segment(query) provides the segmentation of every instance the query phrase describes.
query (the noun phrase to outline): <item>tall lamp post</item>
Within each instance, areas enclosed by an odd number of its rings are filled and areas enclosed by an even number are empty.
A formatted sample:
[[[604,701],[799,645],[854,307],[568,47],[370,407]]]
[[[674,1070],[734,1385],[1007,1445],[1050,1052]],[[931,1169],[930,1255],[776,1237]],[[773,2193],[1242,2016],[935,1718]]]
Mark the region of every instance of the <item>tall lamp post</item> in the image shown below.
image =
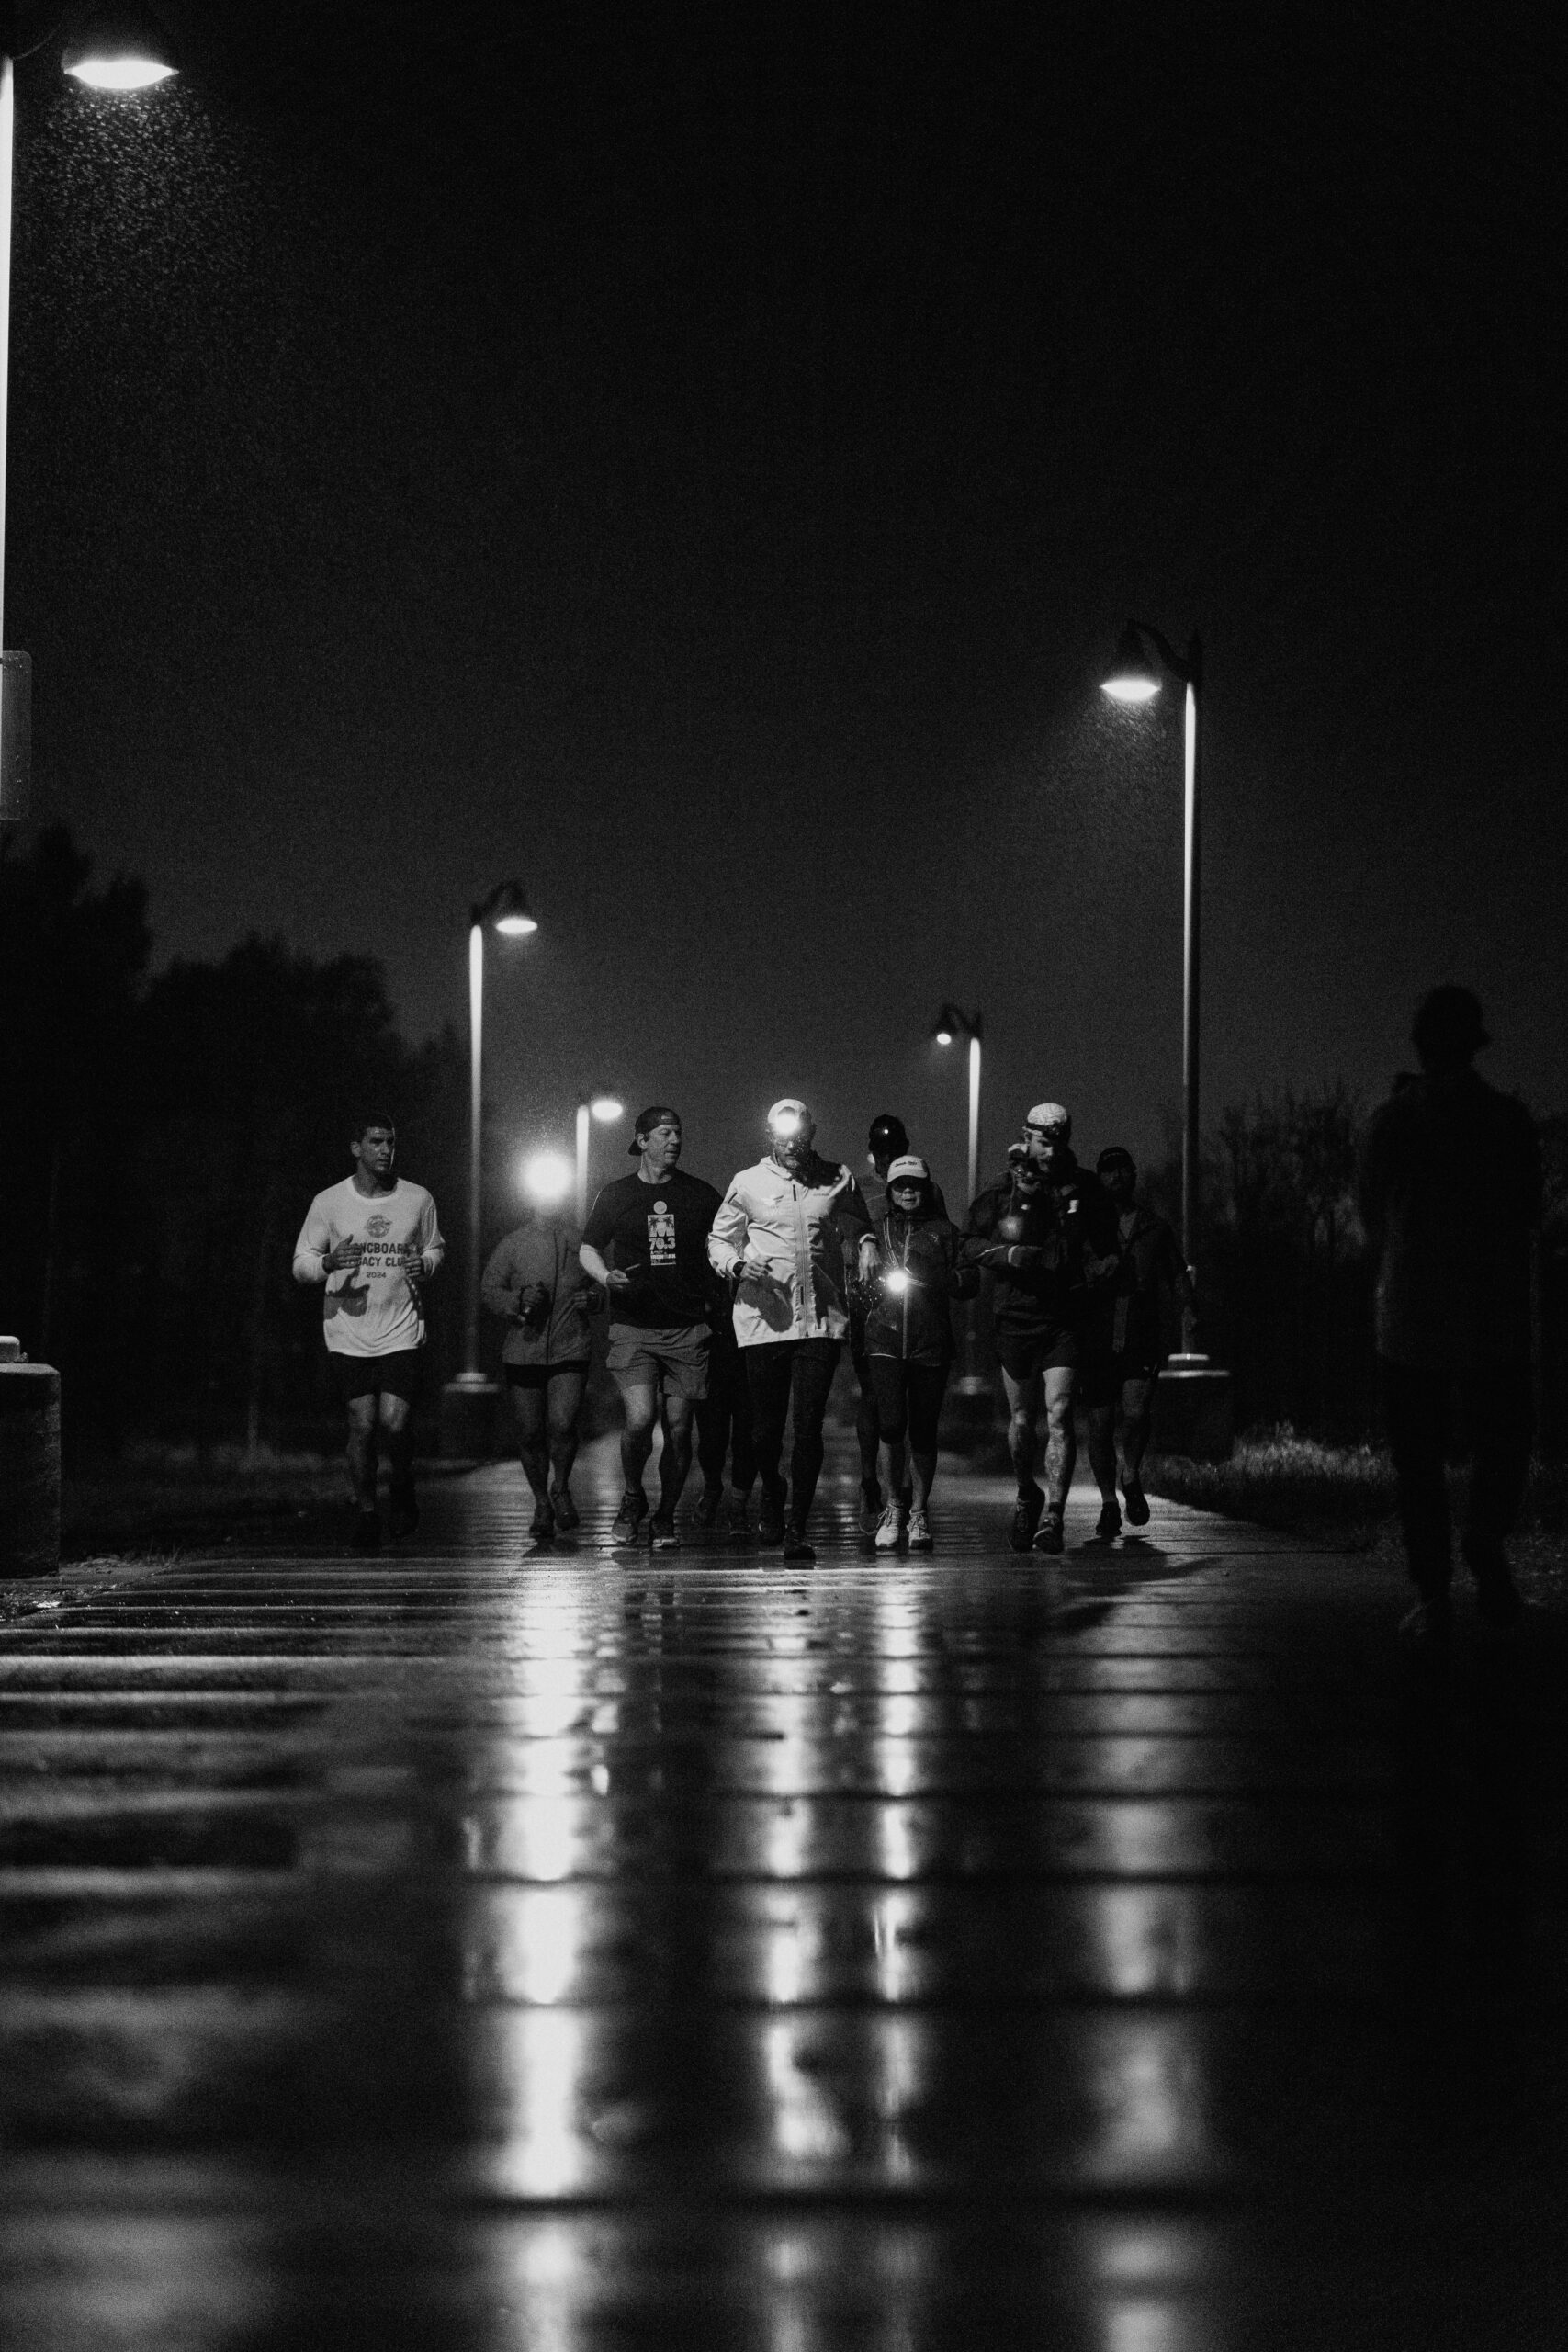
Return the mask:
[[[1147,649],[1152,646],[1163,671],[1184,686],[1184,810],[1180,1245],[1184,1263],[1192,1265],[1195,1251],[1200,1148],[1201,736],[1201,707],[1203,690],[1203,649],[1198,633],[1192,633],[1185,654],[1179,654],[1160,629],[1131,618],[1122,632],[1113,662],[1101,681],[1102,692],[1123,706],[1146,703],[1160,692],[1165,679]],[[1182,1312],[1182,1350],[1168,1362],[1164,1398],[1156,1387],[1156,1409],[1168,1420],[1163,1451],[1229,1453],[1232,1432],[1230,1380],[1196,1348],[1192,1310]],[[1179,1413],[1168,1410],[1179,1399]]]
[[[982,1068],[984,1026],[983,1014],[977,1008],[972,1014],[950,1001],[940,1006],[930,1035],[938,1046],[949,1047],[963,1036],[968,1043],[968,1124],[966,1209],[978,1194]],[[978,1371],[978,1300],[969,1300],[964,1317],[964,1369],[955,1387],[955,1397],[965,1419],[989,1418],[990,1384]]]
[[[62,70],[91,89],[128,94],[149,88],[175,75],[179,67],[166,33],[148,10],[80,11],[62,57]],[[14,62],[32,54],[61,27],[57,13],[43,34],[26,47],[18,46],[18,13],[14,0],[0,0],[0,648],[4,647],[4,620],[8,408],[8,362],[15,123]],[[0,820],[17,820],[25,816],[28,796],[30,756],[30,660],[25,653],[0,653]]]
[[[579,1101],[576,1111],[575,1204],[577,1223],[580,1228],[586,1225],[589,1202],[590,1148],[592,1120],[610,1125],[623,1117],[625,1106],[618,1098],[604,1090],[598,1090]]]
[[[470,908],[468,943],[470,1034],[469,1151],[467,1280],[464,1364],[443,1392],[443,1452],[468,1454],[488,1451],[488,1420],[495,1389],[479,1368],[482,1179],[481,1141],[482,1104],[482,1049],[485,933],[491,928],[503,936],[523,936],[538,929],[520,883],[515,878],[501,884]]]
[[[984,1026],[981,1011],[969,1014],[950,1001],[940,1007],[930,1034],[935,1043],[943,1047],[951,1046],[961,1035],[968,1040],[968,1143],[966,1205],[974,1201],[978,1192],[981,1088]]]
[[[58,1572],[61,1526],[60,1375],[53,1366],[26,1362],[17,1339],[4,1334],[0,1345],[0,1577],[39,1576]],[[62,69],[91,86],[119,91],[149,87],[178,70],[163,30],[151,18],[124,17],[112,24],[95,17],[81,21],[62,59]],[[9,314],[15,108],[15,60],[41,47],[48,32],[24,50],[18,43],[15,0],[0,0],[0,650],[5,642],[4,615]],[[28,654],[0,651],[0,824],[20,820],[27,813],[30,775],[30,662]]]

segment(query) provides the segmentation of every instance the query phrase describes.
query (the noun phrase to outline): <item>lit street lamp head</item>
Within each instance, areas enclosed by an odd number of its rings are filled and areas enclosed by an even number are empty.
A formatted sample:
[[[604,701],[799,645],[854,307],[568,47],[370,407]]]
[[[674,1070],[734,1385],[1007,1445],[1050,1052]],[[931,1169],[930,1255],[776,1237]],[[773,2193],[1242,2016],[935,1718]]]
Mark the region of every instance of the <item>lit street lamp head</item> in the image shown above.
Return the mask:
[[[177,74],[180,65],[167,33],[148,10],[135,7],[94,10],[82,20],[65,47],[62,60],[62,71],[93,89],[118,93],[133,92],[152,87]]]
[[[1103,692],[1115,700],[1131,705],[1151,700],[1160,690],[1162,682],[1158,672],[1145,651],[1138,624],[1129,621],[1120,638],[1114,661],[1100,684]]]
[[[471,910],[470,922],[475,926],[488,924],[503,936],[523,936],[536,932],[539,925],[528,909],[525,894],[519,881],[513,879],[497,886],[487,898]]]
[[[593,1119],[604,1124],[611,1124],[624,1115],[624,1105],[616,1097],[602,1093],[592,1098],[589,1106]]]

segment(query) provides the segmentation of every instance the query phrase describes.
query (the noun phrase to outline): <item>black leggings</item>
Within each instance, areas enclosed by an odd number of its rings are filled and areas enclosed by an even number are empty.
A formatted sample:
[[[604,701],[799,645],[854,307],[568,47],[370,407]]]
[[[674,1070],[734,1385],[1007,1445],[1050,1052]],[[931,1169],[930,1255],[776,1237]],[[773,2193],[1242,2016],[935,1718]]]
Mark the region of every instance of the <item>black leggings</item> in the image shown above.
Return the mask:
[[[877,1409],[880,1439],[892,1444],[904,1439],[907,1430],[909,1446],[916,1454],[928,1455],[937,1452],[937,1431],[942,1400],[951,1370],[951,1363],[932,1365],[874,1354],[868,1359]]]
[[[789,1506],[791,1519],[804,1526],[823,1462],[823,1421],[842,1343],[835,1338],[808,1338],[757,1344],[743,1350],[751,1403],[754,1459],[764,1495],[777,1498],[782,1484],[779,1469],[785,1423],[793,1407],[794,1437],[791,1460]]]
[[[695,1406],[698,1460],[705,1484],[713,1487],[722,1481],[727,1447],[730,1453],[730,1484],[737,1494],[749,1494],[755,1477],[750,1386],[741,1352],[734,1344],[716,1340],[710,1351],[707,1396]]]

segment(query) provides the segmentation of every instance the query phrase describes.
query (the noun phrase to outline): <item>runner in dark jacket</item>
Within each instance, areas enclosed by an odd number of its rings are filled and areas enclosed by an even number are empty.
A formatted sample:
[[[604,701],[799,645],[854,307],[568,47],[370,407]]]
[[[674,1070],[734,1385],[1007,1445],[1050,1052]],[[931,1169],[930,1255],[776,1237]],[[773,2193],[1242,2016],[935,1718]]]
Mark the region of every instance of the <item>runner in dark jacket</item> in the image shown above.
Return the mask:
[[[874,1537],[878,1551],[895,1550],[906,1532],[911,1552],[932,1549],[927,1508],[936,1466],[938,1421],[954,1351],[949,1301],[953,1296],[972,1296],[978,1288],[978,1271],[960,1266],[960,1236],[939,1208],[927,1162],[909,1153],[892,1160],[886,1178],[887,1208],[877,1225],[878,1265],[863,1327],[865,1353],[878,1413],[882,1480],[886,1500]],[[906,1531],[903,1500],[907,1437],[912,1495]]]
[[[1089,1317],[1080,1387],[1086,1416],[1089,1456],[1102,1501],[1096,1536],[1109,1542],[1121,1532],[1122,1514],[1116,1498],[1117,1455],[1115,1424],[1118,1407],[1122,1414],[1122,1467],[1128,1521],[1135,1527],[1146,1524],[1150,1512],[1138,1476],[1148,1436],[1155,1384],[1166,1356],[1163,1300],[1168,1292],[1178,1307],[1190,1312],[1194,1301],[1193,1283],[1169,1223],[1135,1198],[1136,1166],[1125,1147],[1111,1146],[1099,1155],[1096,1172],[1111,1195],[1117,1213],[1122,1256],[1115,1281],[1095,1295]]]
[[[1114,1280],[1120,1260],[1115,1206],[1097,1179],[1080,1168],[1069,1146],[1071,1121],[1062,1106],[1046,1102],[1031,1111],[1009,1177],[981,1193],[972,1206],[963,1246],[963,1263],[992,1272],[995,1337],[1010,1414],[1009,1448],[1017,1481],[1018,1501],[1009,1542],[1014,1549],[1059,1553],[1063,1546],[1063,1516],[1076,1456],[1073,1398],[1085,1321],[1092,1294]],[[1037,1429],[1043,1401],[1047,1421],[1044,1494],[1034,1478]]]

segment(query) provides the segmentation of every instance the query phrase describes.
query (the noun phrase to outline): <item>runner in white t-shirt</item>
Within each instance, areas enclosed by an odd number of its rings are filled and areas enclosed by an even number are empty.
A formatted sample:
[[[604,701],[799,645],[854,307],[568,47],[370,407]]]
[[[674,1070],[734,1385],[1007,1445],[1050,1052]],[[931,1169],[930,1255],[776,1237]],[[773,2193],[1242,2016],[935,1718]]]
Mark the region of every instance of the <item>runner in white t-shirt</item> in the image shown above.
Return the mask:
[[[325,1284],[322,1329],[348,1418],[347,1458],[356,1508],[355,1548],[374,1551],[381,1539],[376,1499],[378,1440],[385,1445],[390,1477],[390,1534],[398,1538],[419,1523],[413,1487],[410,1416],[426,1336],[422,1285],[441,1265],[446,1251],[430,1192],[393,1174],[397,1134],[390,1119],[363,1120],[352,1142],[353,1173],[314,1198],[296,1245],[292,1272],[301,1284]]]

